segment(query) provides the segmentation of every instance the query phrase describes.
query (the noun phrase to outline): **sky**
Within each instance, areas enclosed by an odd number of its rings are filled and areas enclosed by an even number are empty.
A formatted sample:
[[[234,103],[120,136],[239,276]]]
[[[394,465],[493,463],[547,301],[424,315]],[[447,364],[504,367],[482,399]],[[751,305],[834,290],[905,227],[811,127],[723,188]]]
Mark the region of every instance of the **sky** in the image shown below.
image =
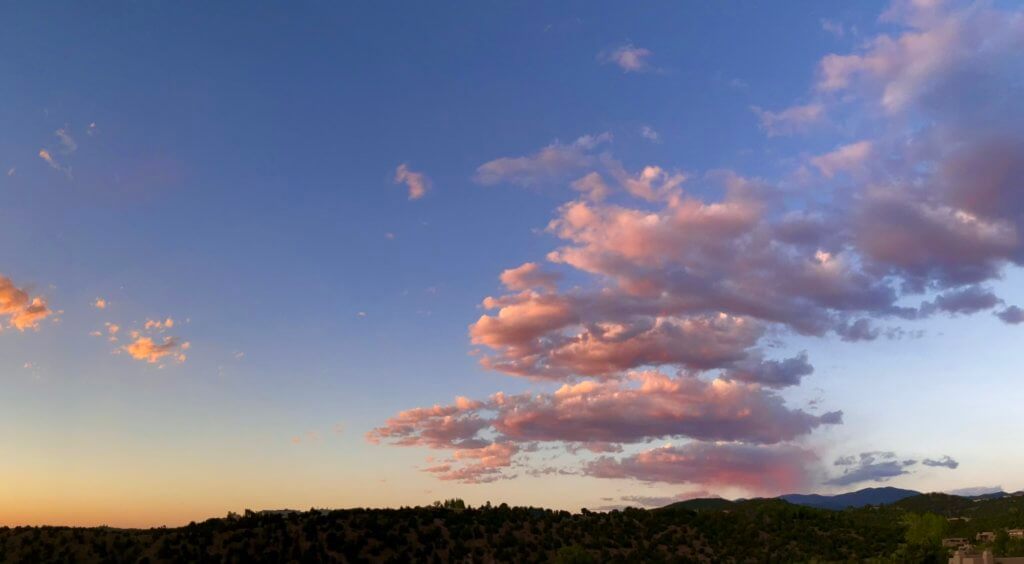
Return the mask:
[[[558,2],[180,4],[164,2],[4,4],[0,14],[0,524],[174,526],[249,508],[398,507],[448,498],[570,509],[657,505],[694,497],[744,497],[893,486],[922,490],[1024,489],[1020,371],[1024,302],[1024,4],[899,0],[889,2],[671,3]]]

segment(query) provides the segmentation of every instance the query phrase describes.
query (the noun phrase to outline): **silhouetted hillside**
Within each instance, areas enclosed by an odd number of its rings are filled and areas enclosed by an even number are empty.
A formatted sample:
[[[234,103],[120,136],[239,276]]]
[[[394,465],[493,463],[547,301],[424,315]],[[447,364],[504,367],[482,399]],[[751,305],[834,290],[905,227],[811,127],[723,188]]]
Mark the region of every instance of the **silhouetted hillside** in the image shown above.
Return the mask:
[[[722,498],[698,498],[677,502],[658,509],[662,510],[676,510],[680,509],[696,511],[707,510],[718,510],[727,509],[736,504],[736,502]]]
[[[599,514],[585,510],[578,514],[530,507],[465,507],[461,500],[450,500],[432,507],[294,512],[249,512],[177,528],[130,530],[106,528],[30,527],[0,528],[0,562],[98,562],[121,563],[207,562],[812,562],[892,561],[899,562],[944,562],[947,555],[940,542],[944,535],[972,538],[979,532],[1024,527],[1024,497],[978,500],[931,494],[911,497],[891,505],[834,511],[794,505],[780,499],[727,500],[715,499],[692,500],[656,510],[629,509]],[[1024,543],[1006,540],[1005,534],[992,545],[997,554],[1024,552]],[[938,513],[962,513],[970,513],[971,519],[949,520]]]

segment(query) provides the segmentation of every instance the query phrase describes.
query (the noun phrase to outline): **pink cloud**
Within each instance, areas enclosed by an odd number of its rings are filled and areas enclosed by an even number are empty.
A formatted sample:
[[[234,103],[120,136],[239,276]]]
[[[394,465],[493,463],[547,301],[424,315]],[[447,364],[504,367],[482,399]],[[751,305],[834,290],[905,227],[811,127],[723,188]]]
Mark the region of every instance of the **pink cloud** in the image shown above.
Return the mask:
[[[855,172],[862,169],[866,161],[872,154],[873,144],[869,141],[861,141],[840,147],[829,153],[812,158],[811,163],[826,177],[830,178],[841,172]]]
[[[404,411],[389,419],[384,426],[374,429],[367,434],[367,439],[374,444],[386,440],[402,446],[426,446],[436,448],[477,448],[486,444],[476,435],[489,426],[489,421],[478,416],[477,411],[483,407],[483,403],[460,397],[454,405],[444,406],[436,405],[430,408],[416,408]]]
[[[818,416],[787,408],[778,396],[755,385],[719,380],[708,382],[685,376],[672,378],[656,372],[633,373],[628,380],[598,382],[585,380],[577,384],[565,384],[552,394],[501,396],[494,401],[497,414],[493,426],[501,435],[517,441],[563,441],[623,443],[682,436],[702,440],[738,440],[757,443],[773,443],[789,440],[808,433],[822,425],[835,424],[841,422],[841,413],[837,412]]]
[[[425,196],[431,186],[431,181],[426,175],[420,172],[415,172],[410,169],[407,164],[403,163],[398,166],[395,171],[394,180],[395,184],[405,184],[408,189],[409,199],[414,200],[419,199]]]
[[[818,458],[813,452],[791,445],[759,446],[731,443],[723,444],[693,442],[680,446],[667,445],[620,459],[603,457],[585,466],[585,474],[601,478],[628,478],[642,481],[697,485],[709,488],[738,487],[758,495],[775,495],[801,490],[812,485],[816,476],[811,470]]]
[[[590,200],[599,202],[608,197],[612,190],[605,182],[601,175],[596,172],[591,172],[586,175],[574,181],[571,185],[573,189],[582,193]]]
[[[614,451],[617,444],[676,437],[687,437],[700,440],[720,440],[770,444],[790,440],[809,433],[819,426],[841,423],[842,413],[833,412],[818,416],[787,407],[779,396],[756,384],[722,380],[705,381],[689,376],[670,377],[657,372],[632,373],[627,380],[585,381],[574,384],[565,384],[551,394],[496,394],[483,403],[462,398],[453,405],[414,409],[402,412],[368,434],[370,442],[387,441],[397,445],[439,448],[475,449],[485,445],[484,435],[499,436],[501,441],[522,444],[541,442],[577,443],[590,450]]]
[[[994,58],[1003,57],[1020,48],[1024,26],[1020,13],[1004,13],[979,5],[971,5],[959,10],[947,9],[939,3],[897,2],[885,15],[887,20],[906,27],[905,31],[895,36],[883,35],[871,39],[857,53],[828,55],[820,62],[817,89],[823,92],[857,91],[875,101],[888,113],[903,112],[926,97],[960,87],[955,82],[962,70],[989,67]]]
[[[539,264],[531,262],[527,262],[515,268],[504,270],[500,276],[501,281],[510,291],[516,291],[529,290],[535,288],[540,288],[552,291],[556,289],[556,284],[560,277],[557,273],[545,272]]]
[[[441,480],[474,484],[492,482],[497,480],[510,478],[502,471],[512,465],[512,458],[519,450],[518,446],[508,443],[493,443],[477,448],[456,450],[451,461],[426,468],[423,470],[434,474]]]
[[[631,173],[608,152],[597,154],[598,138],[583,138],[570,145],[555,143],[531,156],[499,159],[481,166],[476,179],[484,184],[572,182],[574,199],[557,208],[546,231],[558,240],[544,257],[574,284],[556,284],[539,262],[512,268],[501,275],[507,291],[483,299],[483,313],[468,329],[482,365],[550,388],[538,393],[496,394],[484,401],[405,411],[370,433],[371,440],[449,450],[478,450],[493,444],[518,445],[507,466],[488,466],[482,477],[507,477],[514,467],[530,467],[530,448],[545,443],[579,454],[653,440],[684,438],[695,442],[581,465],[591,475],[694,484],[706,488],[733,486],[756,492],[798,490],[813,478],[816,458],[792,442],[842,420],[840,411],[817,415],[786,406],[776,389],[798,385],[815,372],[807,354],[769,359],[769,346],[794,334],[856,342],[905,333],[898,325],[942,313],[965,315],[991,310],[1008,323],[1022,322],[1024,315],[985,286],[1011,267],[1024,265],[1024,112],[1017,70],[1024,57],[1024,11],[1000,11],[987,3],[954,10],[938,3],[898,2],[884,17],[898,28],[894,34],[869,38],[851,53],[825,56],[808,102],[777,112],[755,109],[769,136],[803,132],[830,116],[860,115],[857,140],[837,139],[835,151],[808,158],[805,151],[795,161],[820,172],[799,189],[723,170],[688,176],[654,164]],[[444,474],[475,464],[466,457],[445,462]],[[827,182],[843,173],[843,183]]]

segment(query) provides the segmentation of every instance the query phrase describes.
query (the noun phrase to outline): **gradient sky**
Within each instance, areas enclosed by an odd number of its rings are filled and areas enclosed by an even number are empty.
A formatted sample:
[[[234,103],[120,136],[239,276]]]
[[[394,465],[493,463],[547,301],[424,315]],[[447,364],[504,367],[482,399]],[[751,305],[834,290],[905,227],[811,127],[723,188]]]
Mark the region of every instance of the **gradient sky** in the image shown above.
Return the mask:
[[[415,505],[447,497],[565,508],[655,505],[698,495],[746,496],[892,485],[936,492],[972,487],[1023,488],[1021,352],[1024,302],[1024,8],[1018,2],[655,3],[640,11],[628,3],[309,3],[184,6],[166,2],[5,4],[0,14],[0,524],[175,525],[246,509]]]

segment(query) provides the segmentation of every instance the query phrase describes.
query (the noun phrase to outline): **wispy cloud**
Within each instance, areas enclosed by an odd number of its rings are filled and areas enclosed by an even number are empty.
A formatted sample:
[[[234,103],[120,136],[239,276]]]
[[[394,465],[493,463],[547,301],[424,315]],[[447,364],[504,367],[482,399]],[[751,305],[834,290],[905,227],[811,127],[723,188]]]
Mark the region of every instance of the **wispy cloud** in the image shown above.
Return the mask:
[[[594,153],[595,149],[612,141],[611,133],[604,132],[596,135],[583,135],[570,144],[563,144],[557,141],[531,155],[518,157],[504,157],[492,160],[478,167],[475,177],[476,182],[486,185],[505,183],[515,184],[523,186],[536,186],[565,180],[586,167],[591,166],[598,160]]]
[[[843,38],[846,34],[846,28],[843,23],[828,19],[822,19],[820,23],[823,30],[837,38]]]
[[[56,150],[63,155],[69,155],[78,150],[78,144],[66,128],[62,128],[55,131],[55,135],[58,139],[58,145]],[[70,166],[64,165],[59,161],[53,151],[47,148],[41,148],[38,152],[38,156],[44,161],[53,169],[62,172],[70,179],[72,176]]]
[[[864,169],[868,159],[872,156],[873,144],[869,141],[861,141],[839,147],[831,152],[811,158],[811,162],[825,177],[830,178],[841,172],[854,173]]]
[[[67,129],[61,128],[56,131],[55,134],[59,139],[62,152],[68,154],[75,152],[78,148],[78,144]]]
[[[751,110],[758,116],[761,128],[771,137],[790,135],[807,131],[814,125],[820,123],[825,114],[825,107],[817,102],[809,104],[794,106],[778,111],[765,110],[758,106],[752,106]]]

